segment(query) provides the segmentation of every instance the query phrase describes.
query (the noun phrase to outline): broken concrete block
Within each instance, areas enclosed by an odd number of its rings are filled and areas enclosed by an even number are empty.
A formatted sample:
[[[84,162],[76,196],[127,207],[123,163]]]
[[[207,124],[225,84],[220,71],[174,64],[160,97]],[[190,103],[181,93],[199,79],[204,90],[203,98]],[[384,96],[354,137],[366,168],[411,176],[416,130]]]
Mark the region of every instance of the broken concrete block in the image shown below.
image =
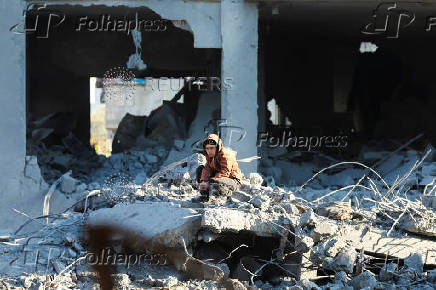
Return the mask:
[[[287,192],[282,195],[282,201],[293,202],[295,201],[295,195],[290,191]]]
[[[37,157],[35,156],[26,156],[25,158],[24,177],[22,181],[22,184],[23,188],[27,188],[38,191],[39,190],[44,190],[48,189],[48,185],[43,178],[41,174],[41,171],[37,161]]]
[[[409,269],[416,272],[416,273],[421,274],[423,273],[423,268],[424,264],[423,262],[422,255],[418,253],[412,253],[408,258],[404,259],[404,265]]]
[[[436,210],[436,196],[422,196],[422,199],[423,205],[430,209]]]
[[[345,284],[347,284],[348,280],[347,274],[343,271],[340,271],[335,273],[335,281],[340,281],[344,283]]]
[[[71,159],[69,156],[63,155],[58,155],[54,156],[51,162],[52,166],[57,169],[61,170],[65,170],[69,168],[69,166]]]
[[[327,242],[327,246],[324,254],[330,257],[336,257],[340,251],[346,248],[347,246],[347,245],[343,239],[339,239],[333,238],[333,240],[332,238],[328,244]]]
[[[307,236],[296,236],[295,239],[295,250],[300,253],[305,253],[309,251],[313,246],[314,244],[313,239]]]
[[[311,236],[315,241],[315,242],[319,241],[323,238],[334,235],[338,230],[338,226],[336,224],[332,224],[328,223],[319,222],[317,223],[316,223],[315,227],[312,231]]]
[[[232,200],[235,199],[238,201],[243,202],[247,202],[251,199],[251,195],[243,191],[237,190],[239,191],[233,191],[232,196]]]
[[[377,285],[377,281],[374,276],[374,275],[369,272],[364,272],[360,274],[352,279],[350,283],[354,288],[355,289],[361,289],[365,288],[370,289],[374,289]]]
[[[299,215],[299,211],[295,204],[290,202],[281,202],[279,205],[284,209],[287,214],[295,215]]]
[[[222,286],[224,286],[226,290],[246,290],[247,288],[245,285],[238,280],[236,279],[226,279]]]
[[[310,207],[307,211],[302,214],[301,213],[299,225],[301,227],[303,227],[307,225],[315,225],[317,221],[317,218],[315,214],[311,208]]]
[[[147,176],[145,172],[139,172],[141,173],[137,174],[134,180],[134,183],[138,185],[141,185],[145,183],[147,179]]]
[[[133,232],[146,239],[152,239],[150,242],[170,247],[182,247],[183,243],[181,237],[184,239],[187,245],[194,241],[197,233],[200,227],[200,218],[197,212],[191,209],[176,207],[169,203],[163,202],[147,202],[149,203],[119,204],[112,208],[101,209],[90,213],[88,221],[90,225],[113,225]]]
[[[274,216],[271,214],[261,211],[258,213],[245,212],[245,211],[227,208],[205,208],[201,223],[202,228],[207,228],[218,233],[225,231],[238,232],[244,230],[250,231],[259,236],[278,236],[280,235],[273,224],[280,224],[279,217]]]
[[[379,280],[382,281],[389,281],[393,279],[395,270],[397,269],[398,265],[394,263],[388,263],[383,266],[379,273]]]
[[[357,252],[352,248],[347,248],[339,252],[330,265],[330,269],[334,271],[343,271],[347,273],[352,273],[357,256]]]
[[[270,206],[270,204],[271,200],[266,195],[256,194],[258,195],[254,195],[249,202],[255,206],[255,207],[259,208],[264,211],[265,210]]]
[[[83,199],[74,206],[74,211],[78,212],[82,212],[104,208],[112,208],[115,204],[116,203],[107,196],[103,194],[98,194],[90,196],[89,196],[87,202],[85,198]]]
[[[433,237],[436,236],[436,225],[434,222],[430,222],[426,219],[425,219],[418,217],[414,217],[413,219],[409,216],[407,215],[402,218],[398,226],[402,229],[406,231],[407,231],[421,235],[429,236]]]
[[[301,279],[303,280],[297,281],[295,286],[299,287],[304,290],[321,290],[315,283],[310,281],[311,280],[305,279]]]
[[[158,158],[157,156],[147,153],[146,152],[145,157],[148,163],[157,163],[159,159]]]
[[[40,182],[41,178],[41,172],[39,166],[37,162],[37,157],[35,156],[25,156],[25,164],[24,173],[25,177],[31,178],[33,180],[38,183]]]
[[[427,280],[428,282],[432,282],[432,283],[436,282],[436,269],[431,270],[427,271]]]
[[[326,187],[337,186],[342,187],[353,184],[355,183],[353,177],[358,176],[359,178],[362,176],[363,172],[362,170],[350,168],[342,171],[333,175],[325,174],[321,174],[319,177],[320,183]]]
[[[61,182],[61,191],[65,193],[71,193],[75,191],[76,190],[76,186],[78,182],[78,181],[69,175],[64,175]]]
[[[78,193],[85,191],[87,189],[87,185],[83,183],[79,183],[81,184],[78,184],[75,191],[80,192]]]
[[[249,176],[250,184],[253,186],[261,186],[263,182],[263,179],[261,175],[257,173],[250,173]]]
[[[345,286],[344,283],[340,282],[341,281],[336,281],[336,283],[334,284],[329,283],[326,285],[327,289],[332,290],[353,290],[353,287],[349,286]]]

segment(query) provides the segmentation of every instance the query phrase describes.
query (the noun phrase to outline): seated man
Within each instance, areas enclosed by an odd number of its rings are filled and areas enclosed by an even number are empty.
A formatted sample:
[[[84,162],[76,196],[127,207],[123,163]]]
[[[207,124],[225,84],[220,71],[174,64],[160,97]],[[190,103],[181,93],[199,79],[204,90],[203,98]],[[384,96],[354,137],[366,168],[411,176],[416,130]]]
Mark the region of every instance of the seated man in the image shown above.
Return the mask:
[[[234,154],[228,149],[223,147],[222,140],[215,134],[211,134],[206,138],[205,138],[202,144],[206,157],[206,164],[201,166],[197,170],[197,180],[200,184],[199,188],[202,195],[202,200],[209,200],[209,193],[220,195],[231,196],[233,190],[238,190],[241,186],[242,174],[239,168]]]

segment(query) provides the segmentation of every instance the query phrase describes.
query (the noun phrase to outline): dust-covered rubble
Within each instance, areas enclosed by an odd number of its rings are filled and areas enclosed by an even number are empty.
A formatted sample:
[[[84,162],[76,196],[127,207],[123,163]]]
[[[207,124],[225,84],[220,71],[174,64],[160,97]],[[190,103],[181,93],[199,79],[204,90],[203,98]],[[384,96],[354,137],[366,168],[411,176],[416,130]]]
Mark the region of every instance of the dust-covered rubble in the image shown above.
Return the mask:
[[[166,154],[156,147],[149,150],[118,153],[102,161],[103,166],[94,170],[88,178],[76,174],[52,175],[60,178],[52,197],[63,196],[71,201],[64,211],[53,212],[49,209],[46,215],[28,217],[28,222],[14,232],[2,233],[0,241],[0,285],[5,288],[35,288],[96,289],[99,282],[92,258],[95,258],[86,229],[94,227],[120,228],[112,246],[113,256],[126,255],[126,259],[113,259],[116,271],[113,279],[116,287],[136,289],[159,287],[174,289],[433,289],[436,285],[436,257],[433,253],[436,243],[433,238],[435,223],[433,182],[422,186],[422,180],[429,180],[428,174],[434,174],[435,163],[426,159],[426,153],[397,153],[387,159],[389,164],[380,163],[384,174],[379,176],[367,167],[340,170],[335,174],[316,179],[323,174],[315,172],[299,185],[288,187],[275,185],[274,178],[253,173],[244,178],[242,187],[228,198],[224,197],[202,203],[195,201],[200,194],[195,179],[195,170],[205,161],[203,154],[194,154],[161,169]],[[154,245],[168,252],[158,254],[167,255],[168,263],[158,264],[152,258],[140,265],[129,260],[147,245]],[[412,165],[395,179],[383,180],[394,166],[406,167]],[[360,167],[356,162],[329,167],[333,169],[351,165]],[[29,158],[29,175],[37,159]],[[381,159],[377,154],[366,154],[364,158]],[[134,233],[135,242],[126,235]],[[101,243],[108,237],[101,236]]]

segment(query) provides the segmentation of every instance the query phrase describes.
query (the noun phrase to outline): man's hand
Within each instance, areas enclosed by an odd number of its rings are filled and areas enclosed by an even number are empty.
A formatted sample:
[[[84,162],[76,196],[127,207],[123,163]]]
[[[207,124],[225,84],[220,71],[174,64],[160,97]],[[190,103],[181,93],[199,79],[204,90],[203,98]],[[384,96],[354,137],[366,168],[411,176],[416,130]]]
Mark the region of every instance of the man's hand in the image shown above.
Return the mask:
[[[203,182],[205,181],[201,182],[199,186],[200,190],[207,190],[209,186],[209,183],[207,182]]]

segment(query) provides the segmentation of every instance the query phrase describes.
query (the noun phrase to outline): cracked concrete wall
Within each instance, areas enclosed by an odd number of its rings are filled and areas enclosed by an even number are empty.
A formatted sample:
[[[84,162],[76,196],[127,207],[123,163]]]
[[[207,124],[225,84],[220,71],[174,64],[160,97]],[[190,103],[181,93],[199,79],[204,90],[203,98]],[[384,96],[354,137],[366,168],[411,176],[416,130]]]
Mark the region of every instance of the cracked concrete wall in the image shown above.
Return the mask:
[[[48,187],[41,175],[35,156],[26,156],[26,111],[25,88],[26,84],[25,71],[26,67],[25,58],[25,35],[10,32],[9,28],[16,24],[24,22],[23,13],[25,6],[24,1],[9,1],[6,7],[6,2],[0,2],[0,43],[2,50],[0,57],[0,66],[3,72],[0,76],[0,114],[1,118],[0,127],[1,136],[0,151],[0,233],[7,233],[15,229],[28,219],[24,216],[15,212],[14,208],[33,217],[42,215],[43,199]]]
[[[256,3],[248,3],[242,0],[222,0],[221,6],[222,60],[222,71],[221,75],[222,79],[230,78],[232,83],[231,89],[222,91],[221,100],[221,110],[222,118],[227,120],[228,125],[241,127],[245,130],[246,134],[244,138],[238,142],[235,142],[239,136],[239,132],[228,130],[222,133],[225,145],[229,144],[232,148],[238,152],[237,158],[240,159],[257,155],[257,147],[258,117],[257,113],[258,105],[257,97],[258,79],[258,9]],[[257,172],[257,161],[253,161],[249,163],[241,163],[240,166],[244,174],[252,172]]]

